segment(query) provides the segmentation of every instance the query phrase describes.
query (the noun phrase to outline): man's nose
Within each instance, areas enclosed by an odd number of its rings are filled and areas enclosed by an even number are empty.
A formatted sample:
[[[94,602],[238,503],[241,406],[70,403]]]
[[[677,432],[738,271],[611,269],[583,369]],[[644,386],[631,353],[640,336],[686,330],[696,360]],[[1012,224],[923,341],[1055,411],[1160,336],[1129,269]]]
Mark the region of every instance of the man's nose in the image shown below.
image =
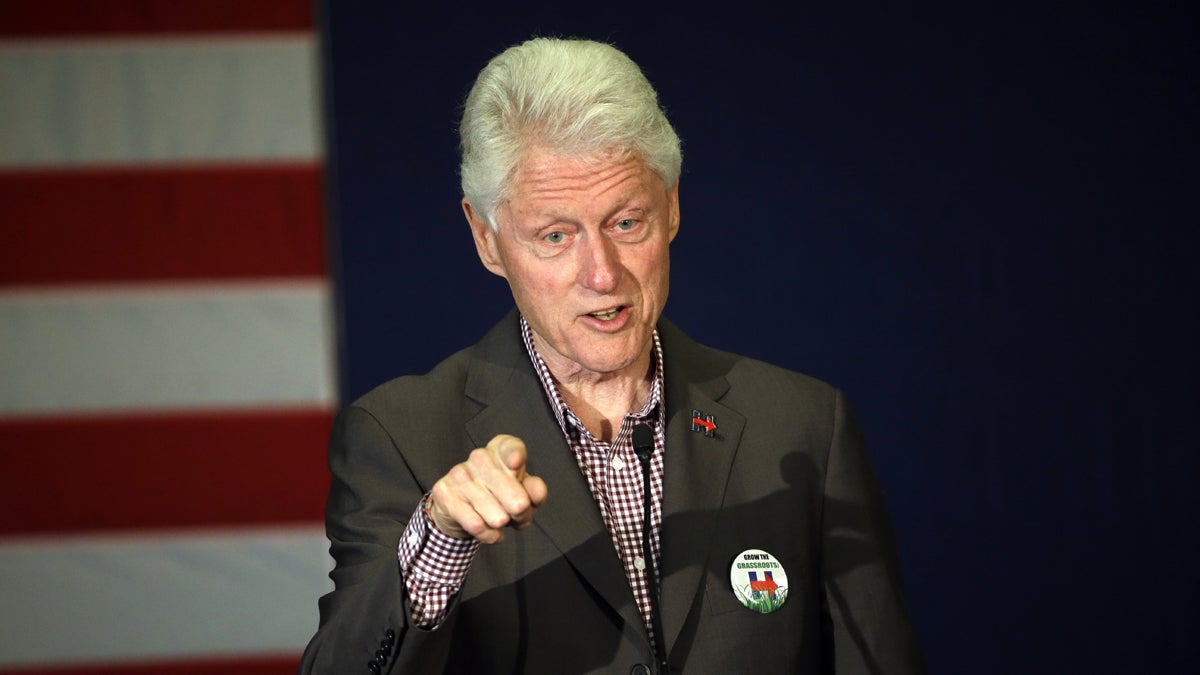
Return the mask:
[[[616,244],[602,234],[587,238],[582,269],[582,283],[589,289],[599,293],[609,293],[615,291],[620,281],[622,269]]]

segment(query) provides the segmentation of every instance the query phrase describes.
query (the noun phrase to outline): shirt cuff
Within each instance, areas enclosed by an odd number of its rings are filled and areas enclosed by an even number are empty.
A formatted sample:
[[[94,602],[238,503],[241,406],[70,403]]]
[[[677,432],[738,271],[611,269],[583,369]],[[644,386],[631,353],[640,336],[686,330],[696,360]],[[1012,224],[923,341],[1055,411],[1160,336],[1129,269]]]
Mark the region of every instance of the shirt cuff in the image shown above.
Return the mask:
[[[432,500],[427,493],[411,518],[400,540],[398,551],[399,565],[409,600],[411,621],[418,627],[428,629],[436,628],[447,616],[451,600],[461,589],[479,545],[476,539],[457,539],[444,534],[434,524],[427,510]]]

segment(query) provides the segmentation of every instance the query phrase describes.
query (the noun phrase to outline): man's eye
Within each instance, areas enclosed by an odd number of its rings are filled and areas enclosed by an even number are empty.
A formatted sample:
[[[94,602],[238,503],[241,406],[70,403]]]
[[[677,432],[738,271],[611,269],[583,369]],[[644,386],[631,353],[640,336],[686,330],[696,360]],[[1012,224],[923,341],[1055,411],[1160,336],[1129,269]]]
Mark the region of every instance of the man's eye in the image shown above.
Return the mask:
[[[565,234],[561,232],[553,232],[545,235],[545,240],[553,244],[562,243],[565,239]]]
[[[623,219],[616,224],[616,228],[622,231],[628,231],[633,229],[636,225],[636,221],[629,219]]]

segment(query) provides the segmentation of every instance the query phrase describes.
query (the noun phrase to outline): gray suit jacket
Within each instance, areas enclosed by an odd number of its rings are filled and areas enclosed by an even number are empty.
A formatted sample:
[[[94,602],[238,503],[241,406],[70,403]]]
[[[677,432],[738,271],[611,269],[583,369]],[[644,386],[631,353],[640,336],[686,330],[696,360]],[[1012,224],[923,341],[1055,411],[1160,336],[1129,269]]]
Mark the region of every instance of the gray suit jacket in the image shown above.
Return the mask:
[[[384,673],[628,672],[653,660],[645,630],[610,538],[525,352],[514,311],[474,346],[448,358],[425,376],[402,377],[380,386],[344,410],[335,423],[328,454],[332,478],[326,517],[333,558],[335,590],[320,600],[320,627],[303,656],[300,673],[368,673],[373,659]],[[667,415],[661,552],[661,614],[672,673],[912,673],[922,671],[916,640],[906,612],[882,495],[847,403],[839,391],[808,376],[698,345],[664,319],[658,327],[663,345]],[[481,547],[448,619],[433,632],[410,626],[396,556],[399,538],[422,495],[455,464],[500,432],[522,437],[529,451],[528,471],[545,479],[550,495],[529,529],[509,532],[501,544]],[[735,556],[746,549],[763,549],[781,561],[789,579],[789,599],[779,611],[760,615],[741,606],[730,589],[729,570]],[[690,430],[693,409],[713,416],[718,428],[713,438]]]

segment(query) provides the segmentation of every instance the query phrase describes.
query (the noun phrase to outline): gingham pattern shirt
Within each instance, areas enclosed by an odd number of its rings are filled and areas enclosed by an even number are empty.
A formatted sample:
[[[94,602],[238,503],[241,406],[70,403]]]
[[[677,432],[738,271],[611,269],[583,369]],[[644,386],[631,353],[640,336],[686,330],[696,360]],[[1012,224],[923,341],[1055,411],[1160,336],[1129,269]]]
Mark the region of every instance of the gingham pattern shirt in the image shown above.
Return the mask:
[[[626,414],[616,435],[611,443],[596,439],[579,420],[562,397],[549,370],[533,345],[531,331],[522,316],[521,325],[524,341],[568,443],[583,473],[613,541],[652,643],[656,639],[652,631],[650,598],[645,576],[642,543],[643,511],[643,470],[632,446],[632,431],[635,425],[644,422],[654,430],[655,450],[651,463],[651,539],[655,573],[659,569],[660,549],[659,534],[662,517],[662,486],[665,439],[663,431],[664,417],[662,351],[657,332],[653,333],[654,351],[654,372],[650,394],[640,411]]]
[[[444,620],[452,598],[461,588],[480,542],[472,538],[456,539],[441,532],[434,524],[428,512],[431,497],[427,493],[408,523],[399,545],[398,558],[409,601],[410,619],[415,625],[432,629]]]
[[[579,420],[559,393],[553,377],[533,345],[531,330],[522,316],[520,324],[525,345],[568,444],[574,454],[613,541],[652,644],[656,638],[653,634],[649,593],[644,574],[645,562],[642,556],[643,495],[641,465],[632,447],[632,428],[642,421],[653,429],[656,449],[651,463],[651,537],[655,572],[659,569],[662,508],[663,458],[665,445],[662,349],[657,332],[653,333],[654,353],[654,372],[650,394],[640,411],[627,413],[612,443],[597,440]],[[429,628],[437,625],[445,618],[451,598],[460,590],[479,543],[473,539],[461,540],[446,536],[435,527],[426,511],[428,494],[410,520],[399,547],[399,560],[410,602],[411,619],[417,625]]]

